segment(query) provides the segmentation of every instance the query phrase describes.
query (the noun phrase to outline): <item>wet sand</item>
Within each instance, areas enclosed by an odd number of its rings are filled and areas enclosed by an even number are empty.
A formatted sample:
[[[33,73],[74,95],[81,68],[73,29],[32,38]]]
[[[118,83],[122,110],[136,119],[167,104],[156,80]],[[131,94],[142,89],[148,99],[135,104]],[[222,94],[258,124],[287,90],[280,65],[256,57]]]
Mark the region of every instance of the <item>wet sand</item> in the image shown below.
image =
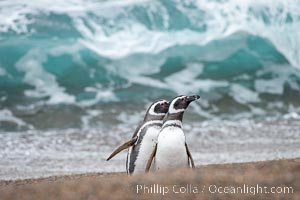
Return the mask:
[[[128,176],[124,173],[94,173],[66,176],[55,176],[47,178],[19,180],[11,181],[0,181],[0,199],[7,200],[15,199],[22,200],[28,199],[32,200],[53,199],[71,200],[80,199],[88,200],[109,199],[300,199],[300,158],[284,160],[246,163],[199,166],[194,170],[188,169],[179,169],[171,171]]]

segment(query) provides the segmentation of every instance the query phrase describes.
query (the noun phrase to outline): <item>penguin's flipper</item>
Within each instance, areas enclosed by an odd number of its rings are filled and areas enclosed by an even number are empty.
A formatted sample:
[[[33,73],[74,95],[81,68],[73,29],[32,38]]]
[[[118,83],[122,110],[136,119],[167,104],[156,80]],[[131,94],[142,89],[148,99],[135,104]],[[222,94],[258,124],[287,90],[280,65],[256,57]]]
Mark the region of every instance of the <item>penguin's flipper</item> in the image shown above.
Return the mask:
[[[195,168],[194,162],[191,154],[188,147],[187,143],[185,143],[186,151],[189,158],[191,162],[192,168]]]
[[[130,147],[131,146],[136,142],[138,137],[135,137],[133,138],[119,146],[118,148],[114,150],[112,154],[105,160],[108,161],[117,154],[123,150]]]
[[[146,167],[145,172],[149,172],[154,156],[155,158],[157,148],[157,144],[156,144],[147,162],[147,163]]]

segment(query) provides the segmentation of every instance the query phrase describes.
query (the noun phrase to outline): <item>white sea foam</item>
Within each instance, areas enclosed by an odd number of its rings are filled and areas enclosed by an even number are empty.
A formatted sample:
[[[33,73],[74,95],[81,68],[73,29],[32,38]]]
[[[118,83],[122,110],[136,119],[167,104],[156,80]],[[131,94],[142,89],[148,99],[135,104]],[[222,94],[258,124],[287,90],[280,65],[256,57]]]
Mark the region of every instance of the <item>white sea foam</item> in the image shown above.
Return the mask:
[[[204,45],[211,41],[222,39],[236,32],[242,31],[265,38],[269,39],[276,47],[289,61],[295,67],[300,68],[300,57],[298,49],[300,44],[300,37],[298,33],[300,25],[299,19],[300,11],[299,1],[292,0],[278,1],[269,0],[261,1],[249,0],[241,1],[237,0],[219,1],[199,0],[185,1],[173,0],[172,5],[182,13],[188,19],[192,26],[199,28],[205,27],[205,31],[195,31],[186,29],[169,31],[171,24],[172,17],[164,4],[160,1],[134,1],[130,0],[122,1],[100,1],[93,0],[87,1],[79,0],[81,1],[68,0],[62,1],[54,0],[34,0],[27,2],[19,0],[12,1],[8,0],[2,0],[0,3],[0,18],[2,19],[0,23],[0,32],[6,32],[10,30],[18,33],[29,32],[28,25],[35,23],[35,16],[41,13],[46,13],[65,14],[71,18],[77,30],[81,33],[83,37],[80,42],[100,55],[111,58],[120,58],[137,53],[147,53],[156,54],[170,47],[178,45]],[[147,14],[153,27],[150,29],[140,22],[132,12],[135,7],[143,8],[147,8]],[[160,16],[163,25],[162,29],[157,27],[155,19]],[[103,24],[100,19],[106,19],[107,25]],[[90,17],[91,14],[96,17]]]
[[[252,103],[256,103],[260,102],[260,97],[259,99],[258,93],[240,85],[234,84],[232,84],[230,88],[230,95],[238,102],[243,104]]]
[[[294,34],[298,29],[300,23],[296,20],[299,16],[299,6],[293,1],[268,1],[260,2],[248,0],[243,2],[234,0],[223,2],[217,1],[194,1],[195,3],[202,12],[197,12],[184,5],[180,0],[176,5],[196,26],[201,26],[203,22],[207,27],[206,32],[197,32],[189,30],[169,31],[149,30],[142,24],[138,23],[130,18],[119,26],[121,31],[108,34],[103,29],[102,25],[95,22],[87,22],[87,24],[92,23],[93,27],[93,32],[83,23],[77,25],[82,30],[86,30],[82,34],[86,37],[81,40],[82,43],[102,56],[106,56],[112,58],[118,58],[127,56],[136,53],[151,53],[156,54],[172,46],[179,45],[204,45],[211,41],[224,38],[236,32],[243,31],[269,39],[276,47],[279,51],[285,55],[293,66],[298,68],[300,65],[299,60],[300,56],[298,51],[298,47],[300,43],[300,38]],[[286,24],[287,16],[291,16],[294,21]],[[163,7],[158,1],[152,4],[156,7]],[[266,14],[269,21],[266,22],[263,17]],[[169,15],[165,12],[160,12],[162,16]],[[205,15],[202,20],[197,20],[201,15]]]
[[[178,94],[187,94],[192,93],[199,90],[200,89],[203,91],[210,91],[214,88],[223,87],[229,86],[227,81],[218,81],[201,79],[201,80],[197,79],[197,77],[201,74],[203,69],[203,65],[195,63],[190,63],[192,64],[188,64],[186,68],[165,78],[165,80],[168,86],[167,87],[172,89]]]
[[[118,100],[113,91],[111,90],[113,89],[105,88],[101,87],[100,85],[96,85],[95,87],[86,87],[85,90],[87,92],[91,92],[95,93],[95,97],[92,99],[84,100],[77,103],[77,105],[81,106],[86,107],[94,105],[99,102],[111,102],[116,101]]]
[[[75,102],[75,97],[68,94],[64,92],[65,89],[59,86],[54,75],[51,74],[44,70],[42,65],[47,59],[46,55],[42,53],[42,50],[38,49],[33,49],[20,59],[16,64],[17,69],[21,71],[25,72],[24,82],[35,87],[35,90],[26,90],[25,95],[38,98],[45,97],[50,97],[48,103],[52,104],[61,103],[71,103]]]
[[[87,110],[86,112],[87,114],[81,117],[82,124],[82,128],[85,130],[91,129],[90,128],[91,126],[90,121],[95,117],[103,113],[102,112],[101,110]]]
[[[281,65],[274,65],[263,69],[257,72],[257,75],[260,76],[267,74],[273,74],[273,77],[269,79],[259,79],[255,80],[255,90],[260,93],[281,94],[283,94],[285,84],[287,84],[292,88],[297,91],[299,91],[300,89],[296,82],[294,82],[288,78],[292,76],[296,76],[300,77],[300,72],[296,70],[291,69],[287,71],[287,66]]]
[[[15,124],[19,126],[19,127],[23,127],[34,128],[30,125],[29,125],[21,119],[20,119],[13,115],[13,114],[10,110],[6,109],[2,109],[4,110],[0,110],[0,123],[1,121],[4,122],[10,122]]]
[[[122,126],[125,125],[129,127],[135,128],[141,121],[142,123],[143,115],[146,113],[140,112],[123,112],[125,111],[121,112],[120,113],[117,117],[117,119],[123,124],[119,124]]]

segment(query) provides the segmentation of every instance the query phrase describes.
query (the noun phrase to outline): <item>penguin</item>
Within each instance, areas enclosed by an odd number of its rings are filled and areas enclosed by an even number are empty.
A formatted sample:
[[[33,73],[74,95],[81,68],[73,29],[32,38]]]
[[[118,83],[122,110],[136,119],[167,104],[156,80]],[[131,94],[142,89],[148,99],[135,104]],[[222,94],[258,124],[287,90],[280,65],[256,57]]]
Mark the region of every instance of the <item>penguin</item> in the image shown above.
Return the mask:
[[[128,175],[135,173],[144,172],[146,167],[147,161],[156,143],[157,137],[163,124],[163,120],[165,116],[168,111],[169,106],[169,102],[165,100],[158,100],[150,105],[146,113],[142,122],[136,129],[131,139],[124,143],[114,150],[112,154],[105,160],[109,160],[121,151],[125,149],[129,148],[127,155],[126,164],[126,170]]]
[[[171,101],[166,118],[157,139],[157,143],[154,148],[147,162],[145,171],[148,172],[154,158],[154,170],[158,171],[172,168],[183,167],[188,167],[191,165],[192,168],[195,168],[194,162],[191,154],[187,145],[185,135],[182,128],[182,121],[184,112],[190,103],[200,98],[198,95],[188,96],[181,95],[181,96],[176,97]]]

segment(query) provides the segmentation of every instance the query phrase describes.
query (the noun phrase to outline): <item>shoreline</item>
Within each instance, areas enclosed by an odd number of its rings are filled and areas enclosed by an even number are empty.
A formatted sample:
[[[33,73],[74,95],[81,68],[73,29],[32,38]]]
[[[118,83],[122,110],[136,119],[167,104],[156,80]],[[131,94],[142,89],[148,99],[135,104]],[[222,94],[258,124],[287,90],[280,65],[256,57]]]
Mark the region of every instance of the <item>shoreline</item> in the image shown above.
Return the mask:
[[[88,173],[72,175],[53,176],[34,179],[4,180],[0,180],[0,199],[82,199],[87,196],[90,197],[84,199],[113,199],[117,198],[128,199],[136,198],[149,199],[161,197],[168,198],[182,198],[186,199],[211,198],[218,198],[227,199],[238,198],[249,199],[253,198],[258,199],[283,199],[298,199],[300,196],[300,158],[288,159],[268,161],[263,161],[243,163],[214,164],[201,166],[197,166],[195,170],[187,169],[179,169],[163,172],[127,176],[125,172],[99,173]],[[266,193],[249,194],[249,189],[255,186],[266,187],[270,190],[271,187],[288,187],[292,188],[293,193],[278,194]],[[215,186],[219,188],[232,187],[231,189],[242,187],[244,193],[225,193],[221,188],[222,193],[210,191],[207,189]],[[171,192],[172,185],[179,191]],[[180,193],[180,188],[186,192]],[[169,189],[168,193],[163,189]],[[248,189],[248,193],[244,192]]]
[[[72,129],[47,131],[35,130],[28,132],[8,133],[0,134],[0,145],[2,148],[0,154],[0,175],[0,180],[10,180],[46,177],[60,175],[80,174],[88,172],[115,172],[126,171],[124,166],[126,155],[126,151],[121,152],[118,157],[108,162],[105,161],[107,157],[113,150],[117,146],[132,136],[130,128],[123,130],[115,129],[108,132],[103,129],[94,128],[86,131],[79,129]],[[184,129],[186,133],[186,139],[188,143],[196,165],[219,164],[227,163],[244,162],[296,158],[300,156],[300,135],[299,131],[300,127],[300,121],[295,119],[293,120],[271,120],[255,121],[251,119],[250,120],[228,121],[222,121],[222,123],[211,122],[189,123],[185,124]]]

